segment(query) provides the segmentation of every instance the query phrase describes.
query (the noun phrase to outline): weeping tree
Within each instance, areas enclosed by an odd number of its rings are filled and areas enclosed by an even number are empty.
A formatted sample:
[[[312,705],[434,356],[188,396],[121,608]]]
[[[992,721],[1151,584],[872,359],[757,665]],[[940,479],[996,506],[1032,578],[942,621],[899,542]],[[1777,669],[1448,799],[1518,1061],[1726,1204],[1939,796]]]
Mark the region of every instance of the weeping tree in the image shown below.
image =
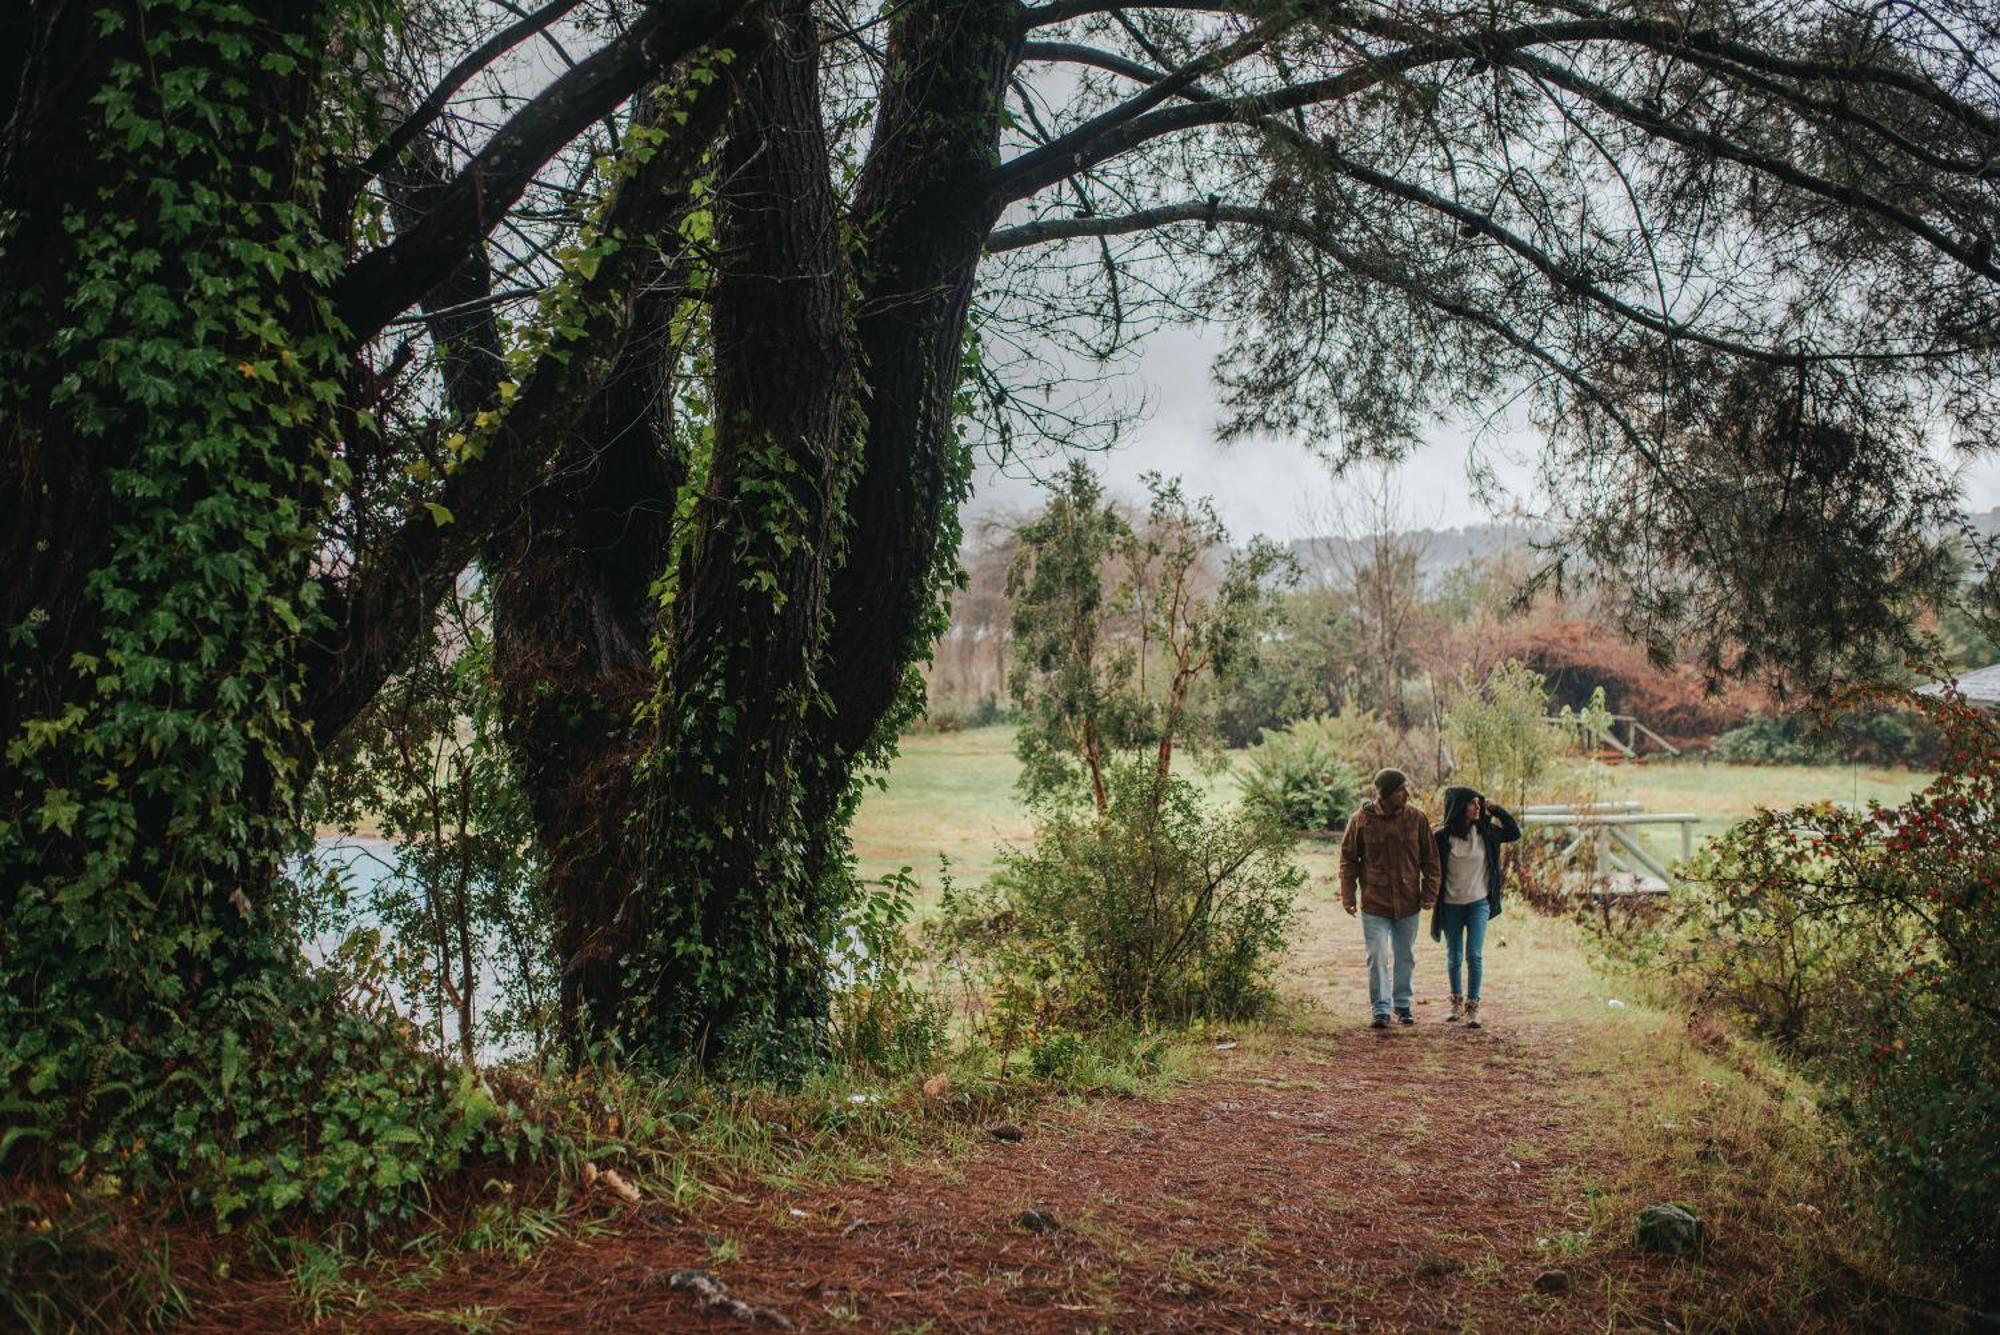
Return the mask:
[[[474,561],[493,585],[496,679],[550,883],[564,1013],[576,1044],[615,1033],[643,1059],[810,1060],[825,1023],[824,946],[851,879],[845,833],[861,769],[885,755],[944,611],[971,446],[1086,435],[1094,410],[1073,386],[1164,323],[1219,322],[1225,433],[1292,432],[1339,461],[1398,454],[1435,416],[1522,401],[1541,428],[1564,535],[1549,576],[1605,579],[1656,648],[1693,646],[1713,669],[1819,686],[1914,649],[1909,608],[1946,592],[1941,535],[1954,496],[1926,443],[1992,446],[2000,141],[1993,16],[1976,3],[1637,6],[1563,1],[1114,5],[1094,0],[919,0],[882,11],[793,0],[557,0],[525,16],[468,0],[349,0],[259,7],[107,0],[93,8],[32,0],[0,17],[0,270],[5,286],[0,621],[0,937],[9,1096],[95,1126],[118,1101],[92,1093],[179,1033],[232,1033],[217,998],[299,973],[271,875],[296,840],[295,800],[328,746],[424,646],[439,601]]]

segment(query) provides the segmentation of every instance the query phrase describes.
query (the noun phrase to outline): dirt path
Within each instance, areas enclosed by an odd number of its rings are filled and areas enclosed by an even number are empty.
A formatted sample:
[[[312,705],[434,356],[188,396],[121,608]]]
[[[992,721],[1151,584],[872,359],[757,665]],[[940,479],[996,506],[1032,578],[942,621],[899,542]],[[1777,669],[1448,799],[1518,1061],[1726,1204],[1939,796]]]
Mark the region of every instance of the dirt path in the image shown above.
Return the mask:
[[[1354,1030],[1315,1036],[1160,1103],[1127,1102],[1034,1127],[1022,1144],[997,1144],[971,1163],[910,1174],[880,1188],[838,1191],[800,1202],[810,1218],[778,1224],[754,1208],[703,1224],[741,1242],[744,1259],[724,1268],[733,1290],[819,1329],[852,1312],[876,1328],[923,1326],[939,1330],[1230,1329],[1379,1322],[1413,1326],[1458,1325],[1466,1316],[1500,1327],[1582,1317],[1532,1289],[1545,1265],[1535,1239],[1558,1230],[1555,1183],[1563,1125],[1529,1041],[1517,1035],[1458,1035],[1436,1025],[1384,1036]],[[658,1259],[634,1250],[608,1285],[578,1291],[577,1321],[613,1330],[628,1320],[696,1328],[666,1302],[622,1299]],[[1028,1209],[1051,1216],[1056,1227],[1040,1233],[1020,1223]]]
[[[1426,940],[1420,947],[1418,1025],[1366,1030],[1358,927],[1326,918],[1304,967],[1333,978],[1322,1013],[1213,1055],[1211,1072],[1162,1100],[1098,1100],[1045,1113],[1017,1143],[989,1142],[972,1156],[910,1164],[880,1183],[733,1198],[683,1222],[655,1209],[613,1238],[553,1245],[523,1269],[466,1266],[393,1301],[411,1315],[372,1311],[366,1330],[436,1330],[449,1313],[463,1326],[540,1331],[743,1330],[743,1321],[704,1311],[668,1278],[683,1267],[710,1271],[738,1297],[805,1329],[973,1331],[1237,1330],[1265,1328],[1572,1329],[1647,1326],[1643,1298],[1673,1285],[1673,1267],[1632,1251],[1593,1249],[1587,1261],[1563,1261],[1563,1240],[1579,1227],[1581,1183],[1566,1171],[1577,1156],[1579,1103],[1560,980],[1528,968],[1528,951],[1490,947],[1489,1028],[1476,1034],[1443,1024],[1442,952]]]

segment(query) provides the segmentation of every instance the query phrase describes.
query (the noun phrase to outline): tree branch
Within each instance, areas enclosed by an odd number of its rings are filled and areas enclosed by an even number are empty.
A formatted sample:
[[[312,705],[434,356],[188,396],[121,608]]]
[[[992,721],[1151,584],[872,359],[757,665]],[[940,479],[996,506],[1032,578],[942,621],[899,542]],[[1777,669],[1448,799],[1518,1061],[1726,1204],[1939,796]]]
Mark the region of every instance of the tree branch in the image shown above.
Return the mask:
[[[629,97],[649,77],[714,39],[752,5],[753,0],[681,0],[671,12],[650,6],[625,33],[565,73],[505,124],[451,183],[438,192],[428,216],[394,241],[356,259],[332,288],[335,310],[357,343],[370,339],[444,277],[522,195],[538,170],[588,125]]]
[[[1154,77],[1142,92],[1041,146],[1022,155],[1001,168],[1002,178],[1017,174],[1030,179],[1054,171],[1033,188],[1038,189],[1072,173],[1064,164],[1092,141],[1112,133],[1194,83],[1204,75],[1223,68],[1255,52],[1270,39],[1271,34],[1256,30],[1239,36],[1218,50],[1191,59],[1176,69]]]
[[[1892,223],[1973,272],[2000,282],[2000,262],[1994,261],[1990,244],[1984,247],[1948,236],[1919,215],[1859,188],[1827,180],[1711,132],[1690,129],[1638,105],[1562,65],[1519,51],[1492,56],[1585,98],[1607,112],[1659,138],[1751,168],[1795,188]]]
[[[1360,181],[1438,211],[1501,241],[1562,287],[1592,301],[1624,319],[1666,337],[1682,339],[1754,360],[1779,365],[1795,365],[1799,359],[1797,352],[1769,350],[1717,337],[1633,306],[1577,276],[1532,244],[1496,227],[1484,215],[1428,191],[1328,154],[1332,166]],[[1133,233],[1176,223],[1227,222],[1290,234],[1325,248],[1324,232],[1306,220],[1261,207],[1190,202],[1156,207],[1121,216],[1044,220],[1000,230],[989,239],[988,252],[994,253],[1052,241]]]
[[[1194,101],[1135,117],[1106,113],[1048,145],[1019,156],[993,170],[994,187],[1008,200],[1019,200],[1072,173],[1128,151],[1155,138],[1193,128],[1226,123],[1250,123],[1277,112],[1345,98],[1427,65],[1478,57],[1490,60],[1532,45],[1630,40],[1638,28],[1659,26],[1621,20],[1577,21],[1560,24],[1524,25],[1492,33],[1436,38],[1365,60],[1339,74],[1264,93]],[[1188,83],[1202,71],[1180,78],[1197,64],[1192,62],[1173,75],[1157,76],[1147,95],[1150,106]]]
[[[1706,53],[1740,65],[1806,83],[1871,84],[1900,92],[1930,104],[1988,140],[2000,139],[2000,122],[1932,81],[1908,70],[1867,63],[1798,59],[1781,56],[1741,42],[1723,38],[1714,28],[1690,30],[1678,23],[1664,21],[1641,25],[1644,31],[1633,38],[1666,54]],[[1386,34],[1405,26],[1370,20],[1348,13],[1343,20],[1365,29]],[[1559,6],[1572,14],[1598,16],[1603,12],[1595,7],[1555,0]]]
[[[1289,235],[1313,247],[1353,274],[1393,290],[1444,315],[1483,328],[1591,400],[1608,416],[1636,453],[1699,522],[1699,512],[1682,492],[1651,441],[1600,385],[1566,359],[1516,329],[1504,316],[1444,293],[1386,257],[1368,257],[1340,245],[1307,220],[1262,207],[1214,204],[1204,201],[1162,206],[1122,216],[1039,221],[997,231],[989,238],[988,253],[1074,237],[1119,235],[1177,223],[1219,221]]]
[[[307,652],[314,739],[323,747],[365,707],[428,626],[431,611],[496,524],[514,510],[619,357],[644,272],[655,252],[649,238],[678,214],[691,182],[736,98],[741,76],[766,38],[761,26],[745,22],[727,34],[737,58],[713,84],[689,84],[693,102],[679,101],[660,122],[669,135],[618,189],[606,212],[602,234],[619,242],[577,291],[584,331],[561,350],[543,356],[529,373],[478,457],[466,460],[449,477],[434,500],[442,513],[421,506],[395,531],[358,560],[356,573],[344,585],[326,584],[326,604],[336,629]]]
[[[1181,12],[1216,13],[1242,13],[1243,5],[1219,0],[1163,0],[1159,3],[1126,4],[1116,0],[1055,0],[1051,3],[1025,8],[1021,13],[1023,28],[1029,30],[1091,15],[1129,9],[1165,10]]]
[[[503,28],[453,66],[451,70],[360,164],[359,174],[362,181],[378,176],[440,115],[450,99],[480,70],[522,41],[548,27],[579,5],[582,0],[552,0],[547,4]]]
[[[1158,83],[1164,76],[1162,72],[1117,53],[1077,43],[1032,41],[1023,44],[1022,60],[1091,65],[1147,85]],[[1179,90],[1179,96],[1190,102],[1214,101],[1214,95],[1196,85],[1188,85]]]

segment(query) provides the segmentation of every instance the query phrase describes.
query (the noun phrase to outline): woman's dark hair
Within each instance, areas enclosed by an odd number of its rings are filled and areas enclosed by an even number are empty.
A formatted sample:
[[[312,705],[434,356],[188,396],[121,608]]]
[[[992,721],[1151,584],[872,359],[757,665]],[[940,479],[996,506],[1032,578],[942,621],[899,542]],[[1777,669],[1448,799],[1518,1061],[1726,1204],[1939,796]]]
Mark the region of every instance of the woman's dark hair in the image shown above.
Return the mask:
[[[1477,791],[1468,787],[1455,786],[1446,788],[1444,795],[1444,821],[1446,829],[1455,837],[1463,837],[1472,827],[1469,811],[1471,803],[1480,797]]]

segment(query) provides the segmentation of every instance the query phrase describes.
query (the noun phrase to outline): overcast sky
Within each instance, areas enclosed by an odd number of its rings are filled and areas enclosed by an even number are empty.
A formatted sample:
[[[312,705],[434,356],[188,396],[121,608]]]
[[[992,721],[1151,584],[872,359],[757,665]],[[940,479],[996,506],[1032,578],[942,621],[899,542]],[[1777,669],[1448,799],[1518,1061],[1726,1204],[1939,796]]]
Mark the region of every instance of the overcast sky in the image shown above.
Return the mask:
[[[1154,335],[1119,397],[1147,404],[1148,412],[1110,453],[1092,458],[1114,493],[1132,499],[1142,495],[1141,474],[1154,470],[1183,478],[1191,495],[1210,495],[1234,540],[1260,533],[1281,540],[1311,535],[1311,497],[1328,495],[1332,485],[1325,469],[1300,443],[1281,439],[1222,445],[1215,439],[1216,393],[1209,371],[1217,335],[1176,328]],[[1458,527],[1493,520],[1467,486],[1466,460],[1472,437],[1465,429],[1444,424],[1396,474],[1404,509],[1418,527]],[[1061,461],[1018,462],[1002,472],[983,459],[978,466],[969,517],[1001,510],[1026,511],[1041,503],[1037,474],[1050,475]],[[1521,506],[1534,508],[1536,480],[1533,460],[1540,438],[1522,421],[1491,453],[1495,473]],[[2000,461],[1988,460],[1963,472],[1967,508],[1977,512],[2000,506]]]

